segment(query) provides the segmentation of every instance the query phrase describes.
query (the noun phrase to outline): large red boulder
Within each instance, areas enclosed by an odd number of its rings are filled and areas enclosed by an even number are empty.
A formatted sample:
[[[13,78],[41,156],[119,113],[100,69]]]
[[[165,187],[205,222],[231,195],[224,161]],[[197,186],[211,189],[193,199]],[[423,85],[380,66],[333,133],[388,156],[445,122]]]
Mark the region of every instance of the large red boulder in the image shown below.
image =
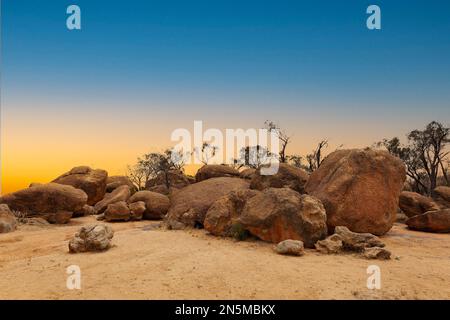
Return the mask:
[[[405,166],[401,160],[391,155],[385,151],[375,150],[367,149],[338,150],[326,157],[320,166],[310,177],[305,187],[307,193],[320,199],[325,207],[327,214],[327,224],[331,233],[336,226],[346,226],[352,231],[360,233],[370,233],[381,236],[390,230],[395,220],[399,201],[399,196],[406,178]]]

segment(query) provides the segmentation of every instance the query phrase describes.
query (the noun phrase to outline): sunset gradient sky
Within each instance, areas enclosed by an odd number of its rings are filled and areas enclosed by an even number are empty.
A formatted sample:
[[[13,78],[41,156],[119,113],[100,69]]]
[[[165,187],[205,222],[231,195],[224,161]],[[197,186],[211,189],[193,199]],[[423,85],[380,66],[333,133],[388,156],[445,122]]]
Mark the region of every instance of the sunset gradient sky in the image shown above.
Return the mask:
[[[365,147],[386,137],[400,136],[433,120],[450,123],[450,1],[363,1],[359,0],[331,1],[196,0],[191,1],[21,0],[2,0],[1,145],[2,192],[7,193],[27,186],[32,182],[47,182],[76,165],[87,165],[108,170],[110,175],[124,174],[127,164],[132,164],[139,155],[171,146],[170,135],[175,128],[192,129],[194,120],[202,120],[206,128],[260,128],[266,119],[274,120],[294,136],[287,152],[305,154],[322,138],[330,139],[330,150],[342,144],[346,147]],[[66,27],[66,7],[71,4],[80,5],[82,13],[82,31],[69,31]],[[366,28],[366,8],[371,4],[380,5],[382,12],[382,31],[371,31]]]

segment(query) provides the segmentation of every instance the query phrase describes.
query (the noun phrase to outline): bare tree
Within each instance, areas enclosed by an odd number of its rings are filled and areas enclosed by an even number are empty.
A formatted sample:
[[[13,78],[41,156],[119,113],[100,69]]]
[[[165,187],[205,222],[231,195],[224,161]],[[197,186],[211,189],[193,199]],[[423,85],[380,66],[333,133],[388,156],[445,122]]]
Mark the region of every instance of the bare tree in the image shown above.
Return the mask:
[[[195,147],[193,151],[204,165],[207,165],[211,159],[215,157],[216,153],[217,153],[218,147],[210,144],[206,142],[205,141],[202,145],[201,149],[199,150],[200,149]],[[200,155],[200,151],[201,153],[201,158]]]
[[[180,151],[174,151],[170,149],[166,149],[163,153],[157,153],[157,152],[145,154],[141,157],[139,157],[136,164],[132,166],[128,166],[128,176],[136,186],[138,190],[142,190],[150,179],[155,178],[159,175],[163,175],[165,184],[168,189],[170,187],[169,172],[173,170],[183,171],[184,161],[183,153]]]
[[[304,165],[302,164],[303,160],[303,157],[299,155],[290,155],[288,158],[289,162],[292,163],[293,166],[300,168],[304,168]]]
[[[271,121],[267,120],[263,123],[265,124],[265,128],[270,132],[275,132],[281,144],[281,149],[279,153],[279,161],[282,163],[286,163],[288,160],[288,156],[286,155],[286,151],[288,143],[290,142],[291,136],[289,136],[285,130],[281,129],[278,125]]]
[[[259,145],[254,146],[249,146],[245,147],[240,150],[239,158],[233,160],[234,166],[238,169],[244,166],[257,169],[262,165],[269,163],[274,156],[268,149]]]
[[[136,190],[142,190],[145,186],[145,184],[148,179],[148,177],[146,173],[146,170],[137,164],[133,165],[128,165],[126,174],[129,178],[136,188]]]
[[[320,141],[314,151],[306,156],[306,159],[308,163],[308,170],[311,172],[317,170],[320,166],[323,160],[323,149],[327,147],[328,147],[328,141],[329,140],[325,139],[321,141]]]

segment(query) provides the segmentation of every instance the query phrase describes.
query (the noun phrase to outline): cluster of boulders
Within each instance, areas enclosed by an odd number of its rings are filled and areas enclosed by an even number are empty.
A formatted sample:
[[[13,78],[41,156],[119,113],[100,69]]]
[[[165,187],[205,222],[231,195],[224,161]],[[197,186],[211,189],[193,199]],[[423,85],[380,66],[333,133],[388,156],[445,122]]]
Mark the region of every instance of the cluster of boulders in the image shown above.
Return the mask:
[[[326,251],[322,247],[327,246],[327,253],[335,253],[347,251],[355,251],[368,258],[386,259],[390,257],[390,253],[383,248],[383,244],[379,241],[375,247],[367,235],[377,239],[375,235],[382,235],[389,231],[396,220],[399,196],[405,181],[406,175],[404,164],[398,159],[383,151],[365,150],[341,150],[333,153],[325,159],[320,168],[310,175],[302,169],[286,164],[279,164],[278,172],[274,175],[262,175],[259,169],[247,169],[238,174],[234,169],[224,166],[204,166],[196,176],[197,183],[188,186],[173,194],[165,222],[170,229],[182,229],[188,227],[203,227],[213,235],[239,238],[244,233],[262,240],[278,244],[275,250],[279,253],[301,255],[304,247],[315,248],[321,252]],[[364,245],[352,249],[348,243],[355,242],[354,237],[365,239]],[[344,227],[349,233],[353,231],[353,237],[344,238],[341,234]]]
[[[0,197],[0,232],[9,232],[14,230],[17,223],[13,212],[19,213],[23,216],[29,218],[39,217],[53,224],[66,224],[73,218],[90,215],[99,215],[99,220],[103,219],[107,221],[124,221],[146,219],[161,219],[167,213],[170,203],[168,196],[160,193],[149,191],[138,191],[127,176],[114,176],[108,177],[106,170],[94,169],[84,166],[74,168],[47,184],[33,183],[27,188]]]
[[[325,158],[320,167],[310,175],[306,171],[288,164],[281,163],[275,175],[263,175],[261,169],[247,169],[240,172],[232,167],[224,165],[204,165],[193,178],[177,170],[162,173],[147,182],[146,190],[138,191],[126,176],[108,176],[108,172],[87,167],[76,167],[47,184],[33,184],[28,188],[0,197],[0,230],[12,231],[15,227],[10,210],[24,212],[29,216],[38,216],[52,223],[67,223],[71,218],[88,215],[98,215],[97,219],[109,222],[148,219],[162,219],[168,229],[203,228],[213,235],[240,239],[249,236],[277,244],[275,251],[284,254],[302,255],[304,247],[313,248],[322,253],[356,252],[367,258],[388,259],[390,254],[378,238],[390,230],[397,218],[399,208],[408,217],[407,224],[411,229],[435,232],[450,232],[450,208],[450,187],[440,187],[435,190],[436,200],[410,192],[402,191],[406,176],[405,167],[402,161],[386,152],[367,148],[335,151]],[[71,242],[71,252],[90,250],[89,238],[109,238],[110,231],[85,227]]]
[[[424,196],[414,192],[404,191],[400,194],[399,203],[400,210],[406,215],[405,223],[410,229],[420,231],[440,233],[450,233],[450,187],[440,186],[434,190],[434,198]]]

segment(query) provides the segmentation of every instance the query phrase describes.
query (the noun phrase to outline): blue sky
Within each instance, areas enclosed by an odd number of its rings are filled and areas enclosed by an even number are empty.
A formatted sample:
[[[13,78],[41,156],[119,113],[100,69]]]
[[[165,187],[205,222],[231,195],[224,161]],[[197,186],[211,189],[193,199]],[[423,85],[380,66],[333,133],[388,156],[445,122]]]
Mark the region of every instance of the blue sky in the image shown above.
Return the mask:
[[[420,108],[419,103],[433,104],[437,110],[447,109],[449,100],[450,70],[450,5],[448,1],[376,1],[382,10],[382,31],[369,31],[365,26],[367,1],[177,1],[108,1],[104,0],[74,1],[41,1],[3,0],[3,84],[6,96],[26,92],[37,95],[80,96],[97,98],[101,95],[127,97],[139,100],[149,98],[183,100],[200,96],[213,99],[224,98],[247,101],[259,96],[269,100],[295,101],[300,99],[316,103],[346,102],[355,104],[371,99],[385,99],[389,104],[396,103],[399,108]],[[65,27],[65,8],[72,3],[80,5],[82,12],[82,31],[68,31]]]

